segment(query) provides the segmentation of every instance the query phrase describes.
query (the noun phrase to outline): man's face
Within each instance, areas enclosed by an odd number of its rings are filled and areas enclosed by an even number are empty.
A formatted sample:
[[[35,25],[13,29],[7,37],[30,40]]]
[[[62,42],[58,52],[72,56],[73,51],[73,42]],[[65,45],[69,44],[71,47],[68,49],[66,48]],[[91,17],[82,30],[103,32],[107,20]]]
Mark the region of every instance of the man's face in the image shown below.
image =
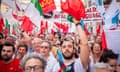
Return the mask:
[[[116,70],[117,66],[117,61],[118,63],[117,59],[109,59],[108,64],[114,69],[112,70]]]
[[[40,54],[43,56],[48,56],[50,51],[50,48],[48,43],[47,42],[43,42],[42,44],[41,42],[40,49]]]
[[[25,47],[21,47],[18,49],[18,53],[22,55],[25,55],[26,53],[27,52]]]
[[[53,39],[55,41],[59,39],[59,37],[56,33]]]
[[[12,46],[3,46],[3,48],[1,54],[2,57],[4,61],[8,61],[12,59],[13,54],[14,54]]]
[[[65,59],[72,59],[74,54],[74,50],[73,45],[71,41],[64,41],[62,45],[62,53]]]
[[[24,72],[44,72],[44,69],[41,61],[37,59],[33,58],[29,59],[28,62],[27,60],[25,64],[25,68]]]
[[[96,41],[96,42],[101,43],[102,39],[101,36],[97,36]]]
[[[15,42],[14,37],[10,36],[9,35],[6,39],[7,42],[11,42],[11,43],[15,44]]]
[[[36,41],[38,40],[34,41],[33,46],[35,52],[39,52],[40,41]]]

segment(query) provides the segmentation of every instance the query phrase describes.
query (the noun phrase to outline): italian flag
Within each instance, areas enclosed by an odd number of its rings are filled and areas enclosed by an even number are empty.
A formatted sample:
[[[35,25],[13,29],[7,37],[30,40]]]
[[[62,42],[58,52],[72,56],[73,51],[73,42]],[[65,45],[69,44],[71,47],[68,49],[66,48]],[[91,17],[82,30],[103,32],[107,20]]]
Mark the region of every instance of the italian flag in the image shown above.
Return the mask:
[[[10,24],[9,24],[7,19],[5,19],[5,24],[6,22],[5,27],[4,34],[6,35],[10,34]]]
[[[43,14],[42,8],[41,5],[40,5],[38,0],[31,0],[31,1],[34,5],[37,10],[38,10],[40,15],[42,16]]]

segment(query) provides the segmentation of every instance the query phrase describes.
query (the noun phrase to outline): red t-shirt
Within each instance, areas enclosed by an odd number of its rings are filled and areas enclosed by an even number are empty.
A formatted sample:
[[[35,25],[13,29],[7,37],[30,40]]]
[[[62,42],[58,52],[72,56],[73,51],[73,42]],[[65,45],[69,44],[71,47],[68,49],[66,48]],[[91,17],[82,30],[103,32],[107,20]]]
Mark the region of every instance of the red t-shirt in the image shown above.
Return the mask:
[[[20,60],[16,59],[13,59],[13,61],[7,64],[6,64],[2,61],[0,61],[0,72],[23,72],[21,68],[20,67]]]

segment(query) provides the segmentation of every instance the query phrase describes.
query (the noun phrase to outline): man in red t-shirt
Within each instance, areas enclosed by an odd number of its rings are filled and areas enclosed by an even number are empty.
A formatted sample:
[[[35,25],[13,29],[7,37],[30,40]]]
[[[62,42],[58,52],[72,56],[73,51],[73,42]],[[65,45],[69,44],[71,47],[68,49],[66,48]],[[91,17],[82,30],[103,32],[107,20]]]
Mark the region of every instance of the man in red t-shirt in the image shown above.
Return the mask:
[[[12,56],[13,56],[15,52],[15,48],[14,45],[8,42],[5,42],[3,45],[2,49],[1,54],[3,60],[0,61],[0,72],[22,72],[22,69],[20,67],[20,61],[16,59],[12,58]]]

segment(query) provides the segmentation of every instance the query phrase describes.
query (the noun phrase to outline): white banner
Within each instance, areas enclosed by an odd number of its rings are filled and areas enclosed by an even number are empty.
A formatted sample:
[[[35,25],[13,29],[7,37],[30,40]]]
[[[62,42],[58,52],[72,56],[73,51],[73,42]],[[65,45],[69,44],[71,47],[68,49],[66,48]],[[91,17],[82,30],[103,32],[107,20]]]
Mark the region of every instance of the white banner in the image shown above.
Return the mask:
[[[113,50],[115,53],[119,54],[119,65],[120,63],[120,30],[105,30],[107,43],[108,48]]]

